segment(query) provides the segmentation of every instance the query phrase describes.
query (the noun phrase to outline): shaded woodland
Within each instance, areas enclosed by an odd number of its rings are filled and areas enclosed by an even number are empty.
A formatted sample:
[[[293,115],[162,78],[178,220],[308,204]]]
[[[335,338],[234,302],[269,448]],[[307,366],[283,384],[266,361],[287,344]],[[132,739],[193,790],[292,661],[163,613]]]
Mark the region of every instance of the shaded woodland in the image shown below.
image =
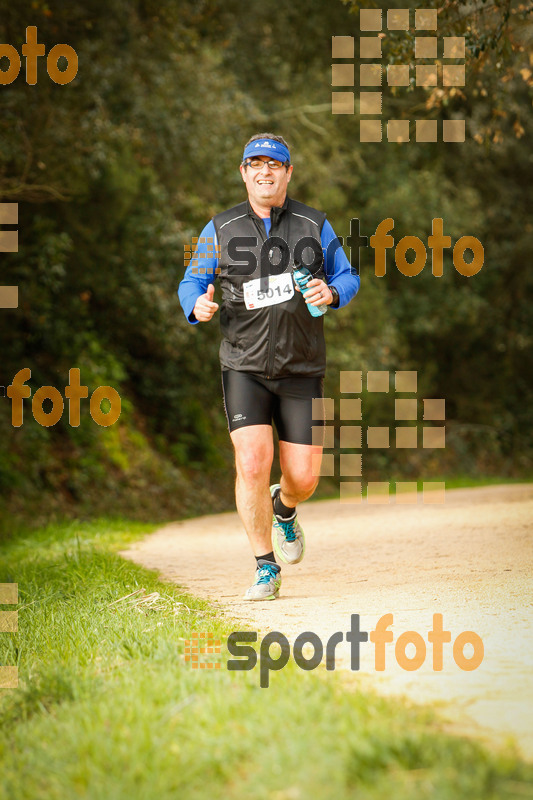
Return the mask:
[[[78,367],[90,394],[102,384],[119,390],[123,410],[118,423],[105,429],[93,423],[84,400],[79,428],[68,425],[68,408],[53,428],[37,424],[26,399],[23,426],[11,426],[11,401],[0,396],[0,504],[5,511],[32,515],[122,513],[153,519],[232,507],[233,465],[220,391],[218,324],[188,326],[175,294],[184,270],[183,249],[213,215],[245,198],[238,168],[244,142],[257,131],[280,132],[291,144],[294,167],[291,195],[326,212],[338,235],[348,237],[351,218],[361,219],[361,233],[370,237],[382,219],[393,217],[395,241],[410,234],[427,242],[433,218],[441,218],[452,243],[465,234],[477,237],[485,248],[485,266],[471,279],[458,274],[446,249],[443,278],[432,277],[430,259],[420,276],[408,279],[397,270],[390,250],[386,277],[375,277],[372,250],[361,248],[361,291],[349,308],[326,316],[328,348],[327,396],[338,397],[340,370],[418,370],[419,397],[446,398],[447,447],[441,450],[363,452],[364,478],[408,480],[455,475],[525,477],[533,473],[532,394],[532,153],[533,17],[530,4],[507,2],[425,2],[424,7],[439,7],[439,35],[466,37],[466,86],[384,89],[384,118],[467,119],[465,143],[360,143],[358,116],[331,114],[331,35],[359,35],[359,4],[294,0],[290,4],[176,0],[39,1],[2,5],[0,40],[21,51],[27,25],[36,25],[47,52],[57,43],[68,43],[79,54],[79,73],[69,85],[57,85],[47,76],[45,59],[39,59],[37,85],[26,84],[23,67],[14,83],[0,86],[0,202],[19,203],[19,253],[1,253],[1,285],[19,285],[19,308],[0,311],[0,385],[8,386],[18,369],[31,368],[30,390],[51,384],[63,394],[71,367]],[[384,64],[414,63],[414,30],[386,34],[383,47]],[[391,425],[391,396],[364,395],[365,425]],[[334,492],[335,479],[322,481],[322,492]]]

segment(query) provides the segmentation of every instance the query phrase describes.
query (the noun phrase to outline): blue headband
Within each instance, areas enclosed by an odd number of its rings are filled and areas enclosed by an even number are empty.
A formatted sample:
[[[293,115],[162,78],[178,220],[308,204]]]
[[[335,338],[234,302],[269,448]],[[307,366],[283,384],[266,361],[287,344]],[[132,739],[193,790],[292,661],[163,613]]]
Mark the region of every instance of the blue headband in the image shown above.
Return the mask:
[[[248,158],[252,158],[256,156],[268,156],[283,163],[290,162],[290,153],[287,147],[280,142],[270,139],[261,139],[253,141],[246,146],[243,155],[243,162]]]

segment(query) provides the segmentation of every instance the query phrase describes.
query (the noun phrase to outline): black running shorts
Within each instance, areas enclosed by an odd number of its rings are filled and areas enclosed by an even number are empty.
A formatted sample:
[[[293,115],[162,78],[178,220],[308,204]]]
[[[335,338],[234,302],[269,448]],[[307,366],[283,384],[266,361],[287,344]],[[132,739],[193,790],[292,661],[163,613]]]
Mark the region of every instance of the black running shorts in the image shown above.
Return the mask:
[[[264,424],[272,425],[273,420],[280,440],[300,444],[312,445],[312,427],[324,425],[323,420],[312,420],[312,399],[323,397],[323,378],[294,376],[275,379],[266,379],[250,373],[224,369],[222,373],[222,380],[225,410],[230,432],[243,427]]]

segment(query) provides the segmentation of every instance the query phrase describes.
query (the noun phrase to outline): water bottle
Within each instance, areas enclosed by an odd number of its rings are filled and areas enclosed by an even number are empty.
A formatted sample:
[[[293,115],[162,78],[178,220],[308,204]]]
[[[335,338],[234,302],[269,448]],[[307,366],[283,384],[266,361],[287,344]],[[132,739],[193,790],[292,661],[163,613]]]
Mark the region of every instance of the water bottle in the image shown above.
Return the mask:
[[[307,284],[313,277],[311,273],[305,266],[302,265],[294,267],[293,271],[293,276],[294,280],[298,285],[303,295],[304,291],[306,290]],[[319,306],[312,306],[307,304],[308,311],[312,316],[317,317],[321,316],[327,312],[328,308],[327,303]]]

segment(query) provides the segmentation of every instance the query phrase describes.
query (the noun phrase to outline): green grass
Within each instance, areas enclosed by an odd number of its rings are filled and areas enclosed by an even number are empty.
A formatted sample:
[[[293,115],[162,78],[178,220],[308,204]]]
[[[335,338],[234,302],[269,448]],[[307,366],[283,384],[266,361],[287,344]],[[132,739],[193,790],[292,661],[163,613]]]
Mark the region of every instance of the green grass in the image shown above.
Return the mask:
[[[291,663],[283,671],[272,674],[270,689],[260,689],[258,670],[231,673],[224,668],[228,654],[222,655],[220,671],[193,670],[184,660],[184,641],[195,631],[211,631],[222,640],[243,626],[223,617],[216,609],[155,578],[154,574],[119,558],[117,550],[150,528],[136,523],[102,522],[58,525],[24,535],[20,532],[4,544],[0,564],[0,582],[19,584],[19,634],[0,634],[0,663],[19,666],[20,686],[0,695],[0,796],[27,800],[171,800],[223,799],[285,800],[338,798],[416,800],[496,799],[533,797],[533,766],[522,763],[511,748],[504,753],[490,753],[473,741],[450,735],[432,712],[363,692],[354,673],[349,683],[337,673],[305,673]],[[116,601],[139,588],[162,595],[159,610]]]

